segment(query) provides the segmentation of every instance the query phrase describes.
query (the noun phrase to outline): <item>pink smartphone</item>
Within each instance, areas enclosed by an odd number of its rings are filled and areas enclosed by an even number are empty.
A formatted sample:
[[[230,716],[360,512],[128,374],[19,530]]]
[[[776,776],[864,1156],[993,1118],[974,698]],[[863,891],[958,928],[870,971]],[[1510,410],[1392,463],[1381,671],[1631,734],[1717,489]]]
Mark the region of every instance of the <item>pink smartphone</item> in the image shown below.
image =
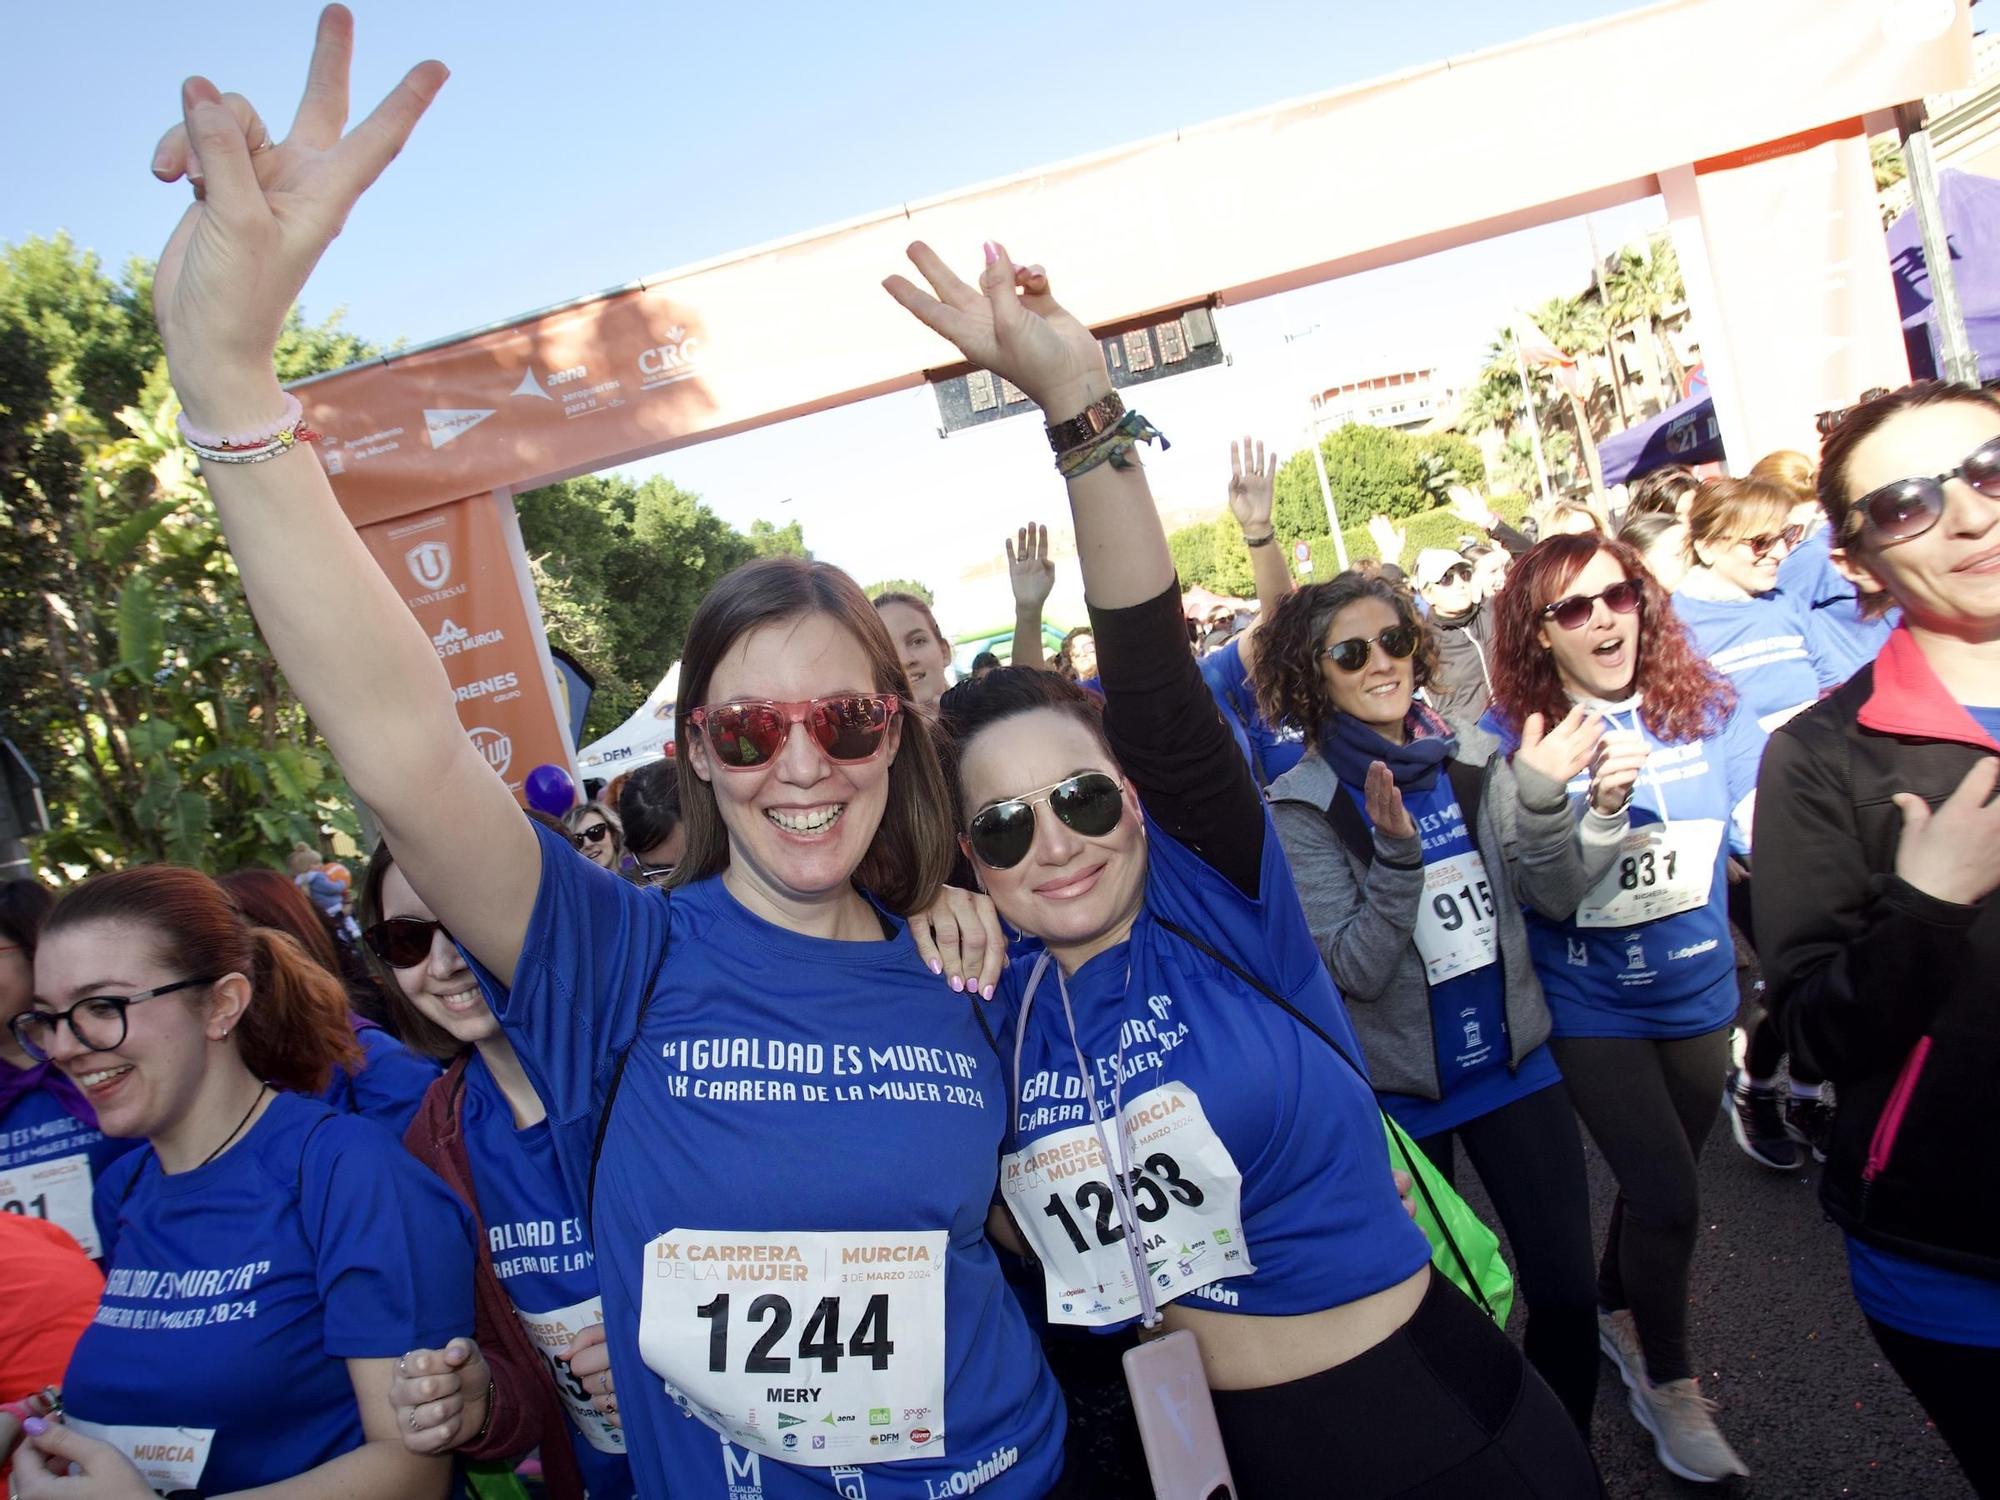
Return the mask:
[[[1124,1353],[1123,1362],[1156,1500],[1234,1500],[1235,1493],[1198,1347],[1192,1332],[1181,1330],[1141,1343]]]

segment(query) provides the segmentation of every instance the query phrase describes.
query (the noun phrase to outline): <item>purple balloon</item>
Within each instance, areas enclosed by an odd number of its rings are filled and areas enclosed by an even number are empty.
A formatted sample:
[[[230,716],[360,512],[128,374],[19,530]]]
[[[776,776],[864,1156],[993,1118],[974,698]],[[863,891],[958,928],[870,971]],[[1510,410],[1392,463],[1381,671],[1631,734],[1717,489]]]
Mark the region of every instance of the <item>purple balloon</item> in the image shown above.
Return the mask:
[[[567,770],[553,763],[537,766],[528,773],[524,783],[525,797],[530,806],[552,817],[560,817],[574,806],[577,799],[575,785]]]

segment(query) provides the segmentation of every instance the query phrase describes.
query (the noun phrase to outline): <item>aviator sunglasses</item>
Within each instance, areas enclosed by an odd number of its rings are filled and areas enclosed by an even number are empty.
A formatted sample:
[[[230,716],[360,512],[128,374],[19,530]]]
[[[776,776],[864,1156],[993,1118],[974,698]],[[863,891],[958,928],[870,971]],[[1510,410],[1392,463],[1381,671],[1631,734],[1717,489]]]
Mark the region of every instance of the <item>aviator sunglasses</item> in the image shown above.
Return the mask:
[[[1326,648],[1320,653],[1344,672],[1355,673],[1364,669],[1369,662],[1373,646],[1379,644],[1390,658],[1400,660],[1408,658],[1415,652],[1420,637],[1417,629],[1407,625],[1397,625],[1384,630],[1372,639],[1358,637],[1342,640]]]
[[[802,724],[826,758],[839,764],[867,761],[877,753],[901,704],[895,693],[847,694],[789,702],[762,699],[743,699],[698,708],[689,715],[690,723],[705,733],[710,750],[721,765],[728,770],[753,770],[766,766],[781,754],[793,725]]]
[[[395,917],[382,919],[363,931],[363,939],[371,951],[387,966],[397,969],[412,968],[427,961],[431,952],[434,934],[443,931],[449,941],[451,935],[438,920],[410,917]]]
[[[1961,479],[1980,495],[2000,500],[2000,438],[1993,438],[1974,450],[1958,466],[1932,477],[1915,477],[1896,481],[1868,493],[1853,507],[1868,528],[1884,543],[1908,541],[1931,530],[1943,516],[1946,500],[1943,486],[1952,479]]]
[[[1576,630],[1585,626],[1591,619],[1596,602],[1601,599],[1613,613],[1630,614],[1639,609],[1643,598],[1643,589],[1639,581],[1627,578],[1611,585],[1595,595],[1571,595],[1550,604],[1541,611],[1542,617],[1552,621],[1563,630]]]
[[[1120,781],[1105,772],[1086,771],[1024,795],[985,806],[970,819],[966,841],[971,854],[989,868],[1005,871],[1024,860],[1033,845],[1036,825],[1034,805],[1043,801],[1065,826],[1086,837],[1101,837],[1113,831],[1123,819],[1124,799]]]

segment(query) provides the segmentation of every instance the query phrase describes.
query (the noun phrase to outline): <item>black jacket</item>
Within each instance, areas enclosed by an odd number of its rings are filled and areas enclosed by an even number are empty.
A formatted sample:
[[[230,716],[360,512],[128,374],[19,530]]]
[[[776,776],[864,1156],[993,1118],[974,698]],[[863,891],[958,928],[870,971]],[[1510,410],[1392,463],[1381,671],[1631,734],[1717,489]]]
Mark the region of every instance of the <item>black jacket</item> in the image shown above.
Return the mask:
[[[1774,1013],[1789,1044],[1815,1059],[1835,1085],[1838,1111],[1821,1193],[1829,1214],[1847,1233],[1882,1250],[2000,1280],[2000,898],[1962,905],[1923,894],[1892,873],[1904,818],[1891,796],[1912,791],[1936,807],[1995,745],[1939,682],[1906,630],[1897,630],[1874,665],[1772,735],[1762,766],[1756,814],[1756,938]]]

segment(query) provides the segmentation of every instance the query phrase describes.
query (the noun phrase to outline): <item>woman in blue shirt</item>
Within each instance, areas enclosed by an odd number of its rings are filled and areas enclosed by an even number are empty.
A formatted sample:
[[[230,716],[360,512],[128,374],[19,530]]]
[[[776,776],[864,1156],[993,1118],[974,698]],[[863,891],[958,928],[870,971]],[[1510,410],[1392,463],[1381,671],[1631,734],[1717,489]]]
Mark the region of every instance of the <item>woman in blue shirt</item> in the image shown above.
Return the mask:
[[[1697,489],[1688,514],[1690,567],[1673,596],[1674,610],[1711,666],[1730,680],[1763,738],[1839,683],[1843,674],[1823,663],[1807,618],[1810,605],[1779,587],[1781,566],[1804,534],[1791,518],[1797,502],[1793,491],[1775,480],[1754,477],[1704,481]],[[1822,1159],[1828,1112],[1821,1098],[1821,1077],[1804,1055],[1792,1056],[1788,1089],[1781,1093],[1779,1073],[1786,1049],[1768,1015],[1760,1014],[1749,1025],[1744,1066],[1731,1074],[1726,1097],[1736,1144],[1755,1162],[1778,1171],[1797,1170],[1809,1145]],[[1752,882],[1747,866],[1739,863],[1730,869],[1730,916],[1746,938],[1753,932]]]
[[[1600,1337],[1631,1391],[1631,1410],[1652,1434],[1661,1463],[1682,1477],[1708,1481],[1743,1472],[1698,1388],[1686,1342],[1687,1288],[1699,1217],[1697,1157],[1713,1120],[1739,1000],[1725,898],[1729,854],[1745,854],[1762,734],[1727,682],[1705,664],[1637,553],[1624,543],[1586,534],[1548,538],[1517,561],[1498,605],[1495,706],[1487,716],[1508,758],[1491,791],[1519,806],[1511,879],[1527,908],[1527,936],[1553,1020],[1552,1046],[1572,1100],[1620,1184],[1599,1273]]]
[[[668,897],[579,860],[565,838],[525,822],[509,789],[465,735],[432,642],[342,514],[310,442],[271,440],[250,463],[226,454],[203,467],[264,636],[395,851],[397,866],[468,956],[542,1104],[566,1187],[591,1239],[634,1482],[642,1496],[785,1499],[854,1495],[899,1500],[968,1492],[1009,1500],[1049,1494],[1064,1468],[1061,1399],[983,1233],[1005,1113],[999,1061],[969,997],[949,995],[917,955],[905,917],[932,903],[951,856],[950,819],[935,750],[879,617],[844,573],[795,558],[749,564],[709,592],[688,628],[676,708],[687,845]],[[192,80],[155,170],[172,181],[197,158],[204,185],[160,263],[154,303],[187,423],[205,434],[294,433],[271,363],[275,336],[306,277],[367,184],[384,168],[446,77],[441,64],[421,63],[373,117],[342,137],[352,20],[338,5],[324,12],[307,98],[285,142],[238,118],[205,80]],[[329,596],[350,602],[337,623],[310,603]]]
[[[414,1348],[402,1362],[391,1402],[415,1414],[403,1427],[406,1443],[416,1452],[460,1451],[469,1458],[518,1460],[540,1445],[553,1500],[629,1500],[635,1489],[602,1362],[602,1304],[593,1255],[557,1160],[546,1110],[449,934],[402,876],[385,842],[371,856],[361,898],[364,942],[388,975],[392,1010],[415,1045],[450,1067],[431,1084],[422,1115],[405,1139],[409,1149],[466,1200],[478,1246],[474,1338],[453,1351]],[[580,1371],[570,1360],[586,1333],[599,1355]]]
[[[1270,717],[1321,725],[1308,757],[1269,788],[1273,814],[1318,948],[1349,1007],[1381,1105],[1423,1147],[1449,1181],[1461,1140],[1508,1231],[1529,1310],[1524,1351],[1587,1435],[1597,1388],[1598,1360],[1588,1187],[1577,1125],[1546,1043],[1551,1024],[1502,851],[1514,833],[1485,791],[1492,765],[1462,762],[1449,724],[1413,696],[1436,672],[1438,647],[1406,591],[1352,572],[1300,589],[1278,607],[1257,662],[1257,695]]]
[[[1001,915],[1041,947],[1017,955],[1007,977],[1009,1090],[1001,1187],[1015,1223],[1042,1263],[1049,1320],[1111,1330],[1158,1322],[1194,1334],[1239,1495],[1395,1495],[1445,1475],[1494,1497],[1594,1493],[1589,1453],[1553,1395],[1470,1300],[1429,1272],[1429,1248],[1397,1202],[1370,1087],[1328,1041],[1354,1054],[1354,1038],[1306,923],[1252,775],[1220,719],[1187,645],[1173,563],[1132,445],[1157,435],[1113,397],[1097,339],[1053,301],[1041,269],[1017,267],[992,243],[980,287],[966,285],[921,243],[909,253],[937,296],[893,276],[890,294],[978,366],[1004,374],[1040,405],[1064,462],[1107,707],[1054,675],[1006,668],[948,694],[943,719],[957,742],[966,850]]]
[[[36,1007],[12,1019],[16,1040],[32,1055],[52,1060],[87,1096],[107,1131],[147,1142],[115,1163],[98,1187],[96,1213],[106,1252],[106,1293],[64,1376],[67,1427],[38,1436],[16,1461],[23,1500],[74,1494],[96,1500],[178,1490],[223,1494],[255,1489],[275,1500],[340,1493],[443,1497],[450,1466],[405,1452],[386,1393],[397,1355],[469,1331],[472,1250],[461,1206],[380,1128],[308,1097],[355,1045],[341,1008],[324,1003],[339,987],[284,933],[248,926],[215,881],[190,869],[151,865],[98,877],[66,896],[52,912],[36,955]],[[50,1480],[42,1457],[81,1461],[87,1484]]]
[[[21,879],[0,884],[0,1212],[18,1213],[56,1223],[94,1259],[103,1255],[92,1211],[94,1183],[112,1163],[139,1143],[103,1133],[87,1098],[61,1070],[24,1052],[6,1026],[14,1016],[32,1007],[34,959],[39,930],[53,899],[36,881]]]

